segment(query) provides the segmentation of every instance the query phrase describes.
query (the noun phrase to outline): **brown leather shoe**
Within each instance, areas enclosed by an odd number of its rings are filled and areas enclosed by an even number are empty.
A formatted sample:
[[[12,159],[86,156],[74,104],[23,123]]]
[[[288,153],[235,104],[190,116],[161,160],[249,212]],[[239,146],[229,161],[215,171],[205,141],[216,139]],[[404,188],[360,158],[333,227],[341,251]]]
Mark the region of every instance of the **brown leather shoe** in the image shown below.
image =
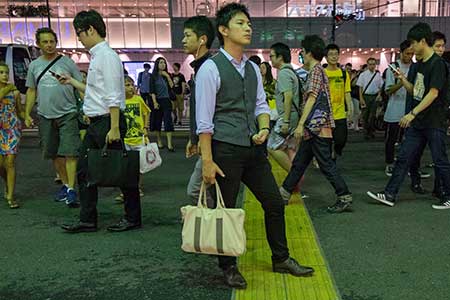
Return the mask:
[[[125,219],[121,219],[117,224],[112,225],[107,228],[108,231],[114,232],[118,232],[127,231],[129,230],[141,228],[141,223],[132,223]]]
[[[289,258],[283,262],[279,263],[274,263],[272,264],[273,268],[273,272],[284,273],[288,273],[295,276],[309,276],[313,274],[315,270],[311,267],[305,266],[301,266],[296,260],[292,258]]]
[[[223,270],[224,276],[225,281],[227,285],[233,288],[240,289],[245,289],[247,286],[247,282],[239,271],[236,265],[233,265],[227,268],[228,269]]]
[[[93,232],[97,231],[97,227],[96,224],[92,223],[88,223],[79,221],[80,222],[78,222],[74,224],[65,224],[60,227],[68,233],[74,233],[89,232]]]

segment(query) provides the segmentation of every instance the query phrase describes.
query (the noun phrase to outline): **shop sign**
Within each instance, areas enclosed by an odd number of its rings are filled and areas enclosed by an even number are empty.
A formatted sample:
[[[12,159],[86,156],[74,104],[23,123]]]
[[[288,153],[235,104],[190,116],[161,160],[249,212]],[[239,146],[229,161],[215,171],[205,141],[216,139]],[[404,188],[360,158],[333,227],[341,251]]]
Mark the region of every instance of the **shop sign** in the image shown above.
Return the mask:
[[[333,10],[333,4],[303,5],[297,5],[295,4],[288,6],[288,17],[331,17]],[[342,4],[336,4],[336,14],[349,15],[355,15],[355,20],[361,21],[365,19],[365,13],[363,9],[358,9],[350,3],[346,3]]]

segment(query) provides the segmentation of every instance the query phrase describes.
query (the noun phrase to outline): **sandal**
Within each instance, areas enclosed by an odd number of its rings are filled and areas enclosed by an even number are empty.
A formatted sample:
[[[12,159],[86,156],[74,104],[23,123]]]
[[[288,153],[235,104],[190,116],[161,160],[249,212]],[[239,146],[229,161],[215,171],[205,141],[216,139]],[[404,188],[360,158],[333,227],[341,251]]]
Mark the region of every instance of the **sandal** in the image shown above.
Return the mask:
[[[5,198],[5,200],[6,200],[8,204],[10,209],[16,209],[20,207],[20,205],[16,202],[14,198],[10,199]]]

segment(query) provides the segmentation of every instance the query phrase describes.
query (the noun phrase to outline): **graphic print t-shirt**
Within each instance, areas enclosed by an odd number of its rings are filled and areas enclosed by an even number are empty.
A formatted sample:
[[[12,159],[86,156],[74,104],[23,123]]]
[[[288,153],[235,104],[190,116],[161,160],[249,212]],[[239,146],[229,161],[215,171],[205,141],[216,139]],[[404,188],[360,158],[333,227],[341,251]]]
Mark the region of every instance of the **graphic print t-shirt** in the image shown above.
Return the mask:
[[[338,120],[346,118],[345,103],[345,93],[351,93],[351,84],[349,75],[346,71],[344,73],[346,77],[344,85],[344,81],[343,74],[341,69],[333,70],[324,69],[329,81],[332,110],[333,110],[333,116],[335,120]]]
[[[150,112],[150,110],[141,97],[136,95],[129,99],[126,99],[125,104],[126,105],[124,113],[127,125],[127,129],[124,141],[127,145],[133,146],[137,146],[142,144],[144,131],[144,116],[146,117]]]
[[[429,92],[432,87],[439,90],[438,96],[430,106],[417,115],[417,116],[412,122],[412,126],[419,128],[445,128],[446,124],[446,109],[445,100],[447,88],[447,80],[446,78],[447,74],[446,65],[443,59],[436,54],[433,54],[433,56],[425,62],[419,62],[417,65],[417,74],[414,81],[413,99],[413,107],[417,106]]]

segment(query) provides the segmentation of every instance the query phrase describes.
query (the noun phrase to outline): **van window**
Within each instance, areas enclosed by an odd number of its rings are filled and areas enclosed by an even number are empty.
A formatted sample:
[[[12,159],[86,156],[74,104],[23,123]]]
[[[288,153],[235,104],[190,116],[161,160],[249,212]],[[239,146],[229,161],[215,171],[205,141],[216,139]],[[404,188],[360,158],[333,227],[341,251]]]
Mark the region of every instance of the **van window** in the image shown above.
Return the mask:
[[[0,47],[0,61],[5,61],[6,57],[6,55],[7,47]]]

